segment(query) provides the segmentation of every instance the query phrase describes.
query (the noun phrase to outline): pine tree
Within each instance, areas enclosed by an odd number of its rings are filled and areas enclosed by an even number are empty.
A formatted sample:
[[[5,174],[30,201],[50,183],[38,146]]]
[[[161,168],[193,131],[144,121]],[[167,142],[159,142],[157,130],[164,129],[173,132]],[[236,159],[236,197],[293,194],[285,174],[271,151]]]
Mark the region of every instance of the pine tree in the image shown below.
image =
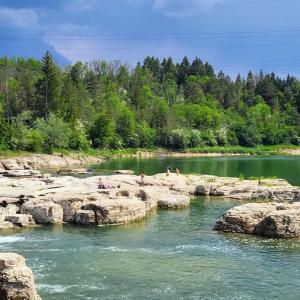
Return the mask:
[[[38,97],[37,114],[47,119],[49,113],[57,111],[59,103],[58,104],[59,88],[59,81],[57,68],[53,61],[51,54],[47,51],[44,56],[42,60],[42,65],[41,69],[43,74],[41,78],[38,83]]]

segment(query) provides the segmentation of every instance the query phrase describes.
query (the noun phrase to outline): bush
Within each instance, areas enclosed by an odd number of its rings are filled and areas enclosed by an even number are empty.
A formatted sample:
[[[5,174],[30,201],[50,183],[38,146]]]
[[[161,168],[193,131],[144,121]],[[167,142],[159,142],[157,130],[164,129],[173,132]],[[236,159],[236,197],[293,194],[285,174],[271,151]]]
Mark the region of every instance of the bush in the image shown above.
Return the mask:
[[[228,145],[227,130],[227,129],[223,127],[215,131],[215,135],[217,142],[219,146],[226,146]]]
[[[90,148],[91,144],[91,143],[87,138],[87,137],[84,125],[80,120],[76,120],[75,124],[72,129],[72,133],[70,139],[70,148],[78,150],[86,150]]]
[[[185,129],[176,129],[171,132],[171,137],[170,135],[169,142],[170,144],[173,149],[184,150],[190,145],[191,137],[191,133],[189,130]]]
[[[203,131],[201,135],[204,143],[207,146],[217,146],[218,144],[218,143],[215,136],[214,132],[211,130],[205,130],[207,131]]]
[[[67,123],[65,123],[63,119],[58,117],[51,113],[48,120],[40,119],[36,119],[35,126],[36,130],[40,132],[44,138],[45,141],[44,146],[44,150],[48,153],[52,153],[54,148],[63,148],[67,149],[70,144],[70,140],[72,133],[71,129]]]
[[[145,148],[150,148],[154,146],[156,137],[156,130],[150,127],[147,122],[142,122],[138,124],[137,125],[137,132],[139,137],[140,145],[138,146]]]
[[[35,129],[34,129],[27,131],[26,140],[26,145],[25,150],[29,151],[38,152],[42,152],[44,148],[45,142],[44,135],[39,131]]]
[[[199,147],[204,146],[204,144],[201,134],[202,133],[198,130],[191,130],[191,135],[190,146],[193,147]]]
[[[103,113],[102,113],[98,115],[98,116],[91,127],[89,133],[89,135],[92,141],[94,147],[106,147],[110,146],[113,142],[115,138],[116,134],[116,125],[112,118]]]

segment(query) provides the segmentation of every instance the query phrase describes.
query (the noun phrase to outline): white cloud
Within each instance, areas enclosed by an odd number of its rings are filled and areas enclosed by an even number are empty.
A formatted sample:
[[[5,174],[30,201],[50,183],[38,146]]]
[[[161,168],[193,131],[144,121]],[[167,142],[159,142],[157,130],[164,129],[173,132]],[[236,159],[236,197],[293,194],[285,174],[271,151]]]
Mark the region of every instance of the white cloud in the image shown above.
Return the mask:
[[[173,0],[153,0],[153,9],[158,11],[168,16],[173,17],[184,17],[192,15],[196,13],[202,12],[206,12],[213,9],[214,8],[218,5],[224,3],[225,0],[192,0],[188,2],[190,3],[180,2],[175,2],[175,4]]]
[[[67,4],[66,6],[69,11],[77,11],[90,11],[96,8],[96,4],[95,0],[73,0],[72,2]]]
[[[33,28],[37,26],[38,24],[38,16],[34,9],[18,9],[4,8],[0,8],[0,20],[1,24],[6,25],[12,27],[27,28]]]

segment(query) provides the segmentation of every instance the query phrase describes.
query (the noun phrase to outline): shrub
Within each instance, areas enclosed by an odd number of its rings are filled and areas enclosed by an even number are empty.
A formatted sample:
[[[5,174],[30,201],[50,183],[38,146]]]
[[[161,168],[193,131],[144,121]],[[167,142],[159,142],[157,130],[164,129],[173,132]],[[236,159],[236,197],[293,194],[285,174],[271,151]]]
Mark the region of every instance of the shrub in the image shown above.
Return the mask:
[[[72,132],[68,124],[64,122],[63,118],[58,117],[51,113],[48,120],[42,119],[36,119],[35,126],[36,130],[40,131],[43,136],[45,141],[44,146],[44,150],[50,154],[54,148],[68,148],[70,144],[70,140]]]
[[[191,135],[190,146],[193,147],[199,147],[204,146],[204,144],[201,134],[202,133],[198,130],[191,130]]]
[[[28,130],[26,137],[26,145],[25,150],[36,152],[42,152],[44,148],[45,143],[45,139],[43,133],[35,129],[30,129],[32,130]]]
[[[217,142],[219,146],[226,146],[228,145],[227,130],[227,129],[223,127],[215,131],[215,135]]]
[[[207,131],[203,131],[201,134],[204,144],[208,146],[217,146],[218,144],[218,143],[215,136],[214,132],[211,130],[205,130]]]
[[[154,146],[155,142],[156,134],[156,130],[150,127],[147,122],[146,123],[145,121],[138,124],[137,125],[137,131],[139,138],[140,146],[144,148],[150,148]]]
[[[72,133],[70,139],[70,148],[78,150],[86,150],[90,148],[91,144],[91,143],[87,138],[87,137],[84,125],[80,120],[76,120],[75,124],[72,129]]]
[[[171,135],[169,139],[169,142],[172,148],[182,150],[186,149],[189,145],[191,140],[191,133],[189,130],[185,129],[176,129],[171,132]]]

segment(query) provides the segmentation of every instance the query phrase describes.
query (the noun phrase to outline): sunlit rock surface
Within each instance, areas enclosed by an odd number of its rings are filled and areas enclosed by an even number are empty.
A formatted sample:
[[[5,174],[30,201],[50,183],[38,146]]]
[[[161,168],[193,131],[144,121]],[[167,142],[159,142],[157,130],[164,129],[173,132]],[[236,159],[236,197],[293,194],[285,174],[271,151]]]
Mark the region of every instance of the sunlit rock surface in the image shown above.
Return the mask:
[[[41,300],[36,291],[33,275],[31,270],[27,267],[25,263],[25,259],[21,256],[17,254],[13,253],[0,253],[0,300]]]

